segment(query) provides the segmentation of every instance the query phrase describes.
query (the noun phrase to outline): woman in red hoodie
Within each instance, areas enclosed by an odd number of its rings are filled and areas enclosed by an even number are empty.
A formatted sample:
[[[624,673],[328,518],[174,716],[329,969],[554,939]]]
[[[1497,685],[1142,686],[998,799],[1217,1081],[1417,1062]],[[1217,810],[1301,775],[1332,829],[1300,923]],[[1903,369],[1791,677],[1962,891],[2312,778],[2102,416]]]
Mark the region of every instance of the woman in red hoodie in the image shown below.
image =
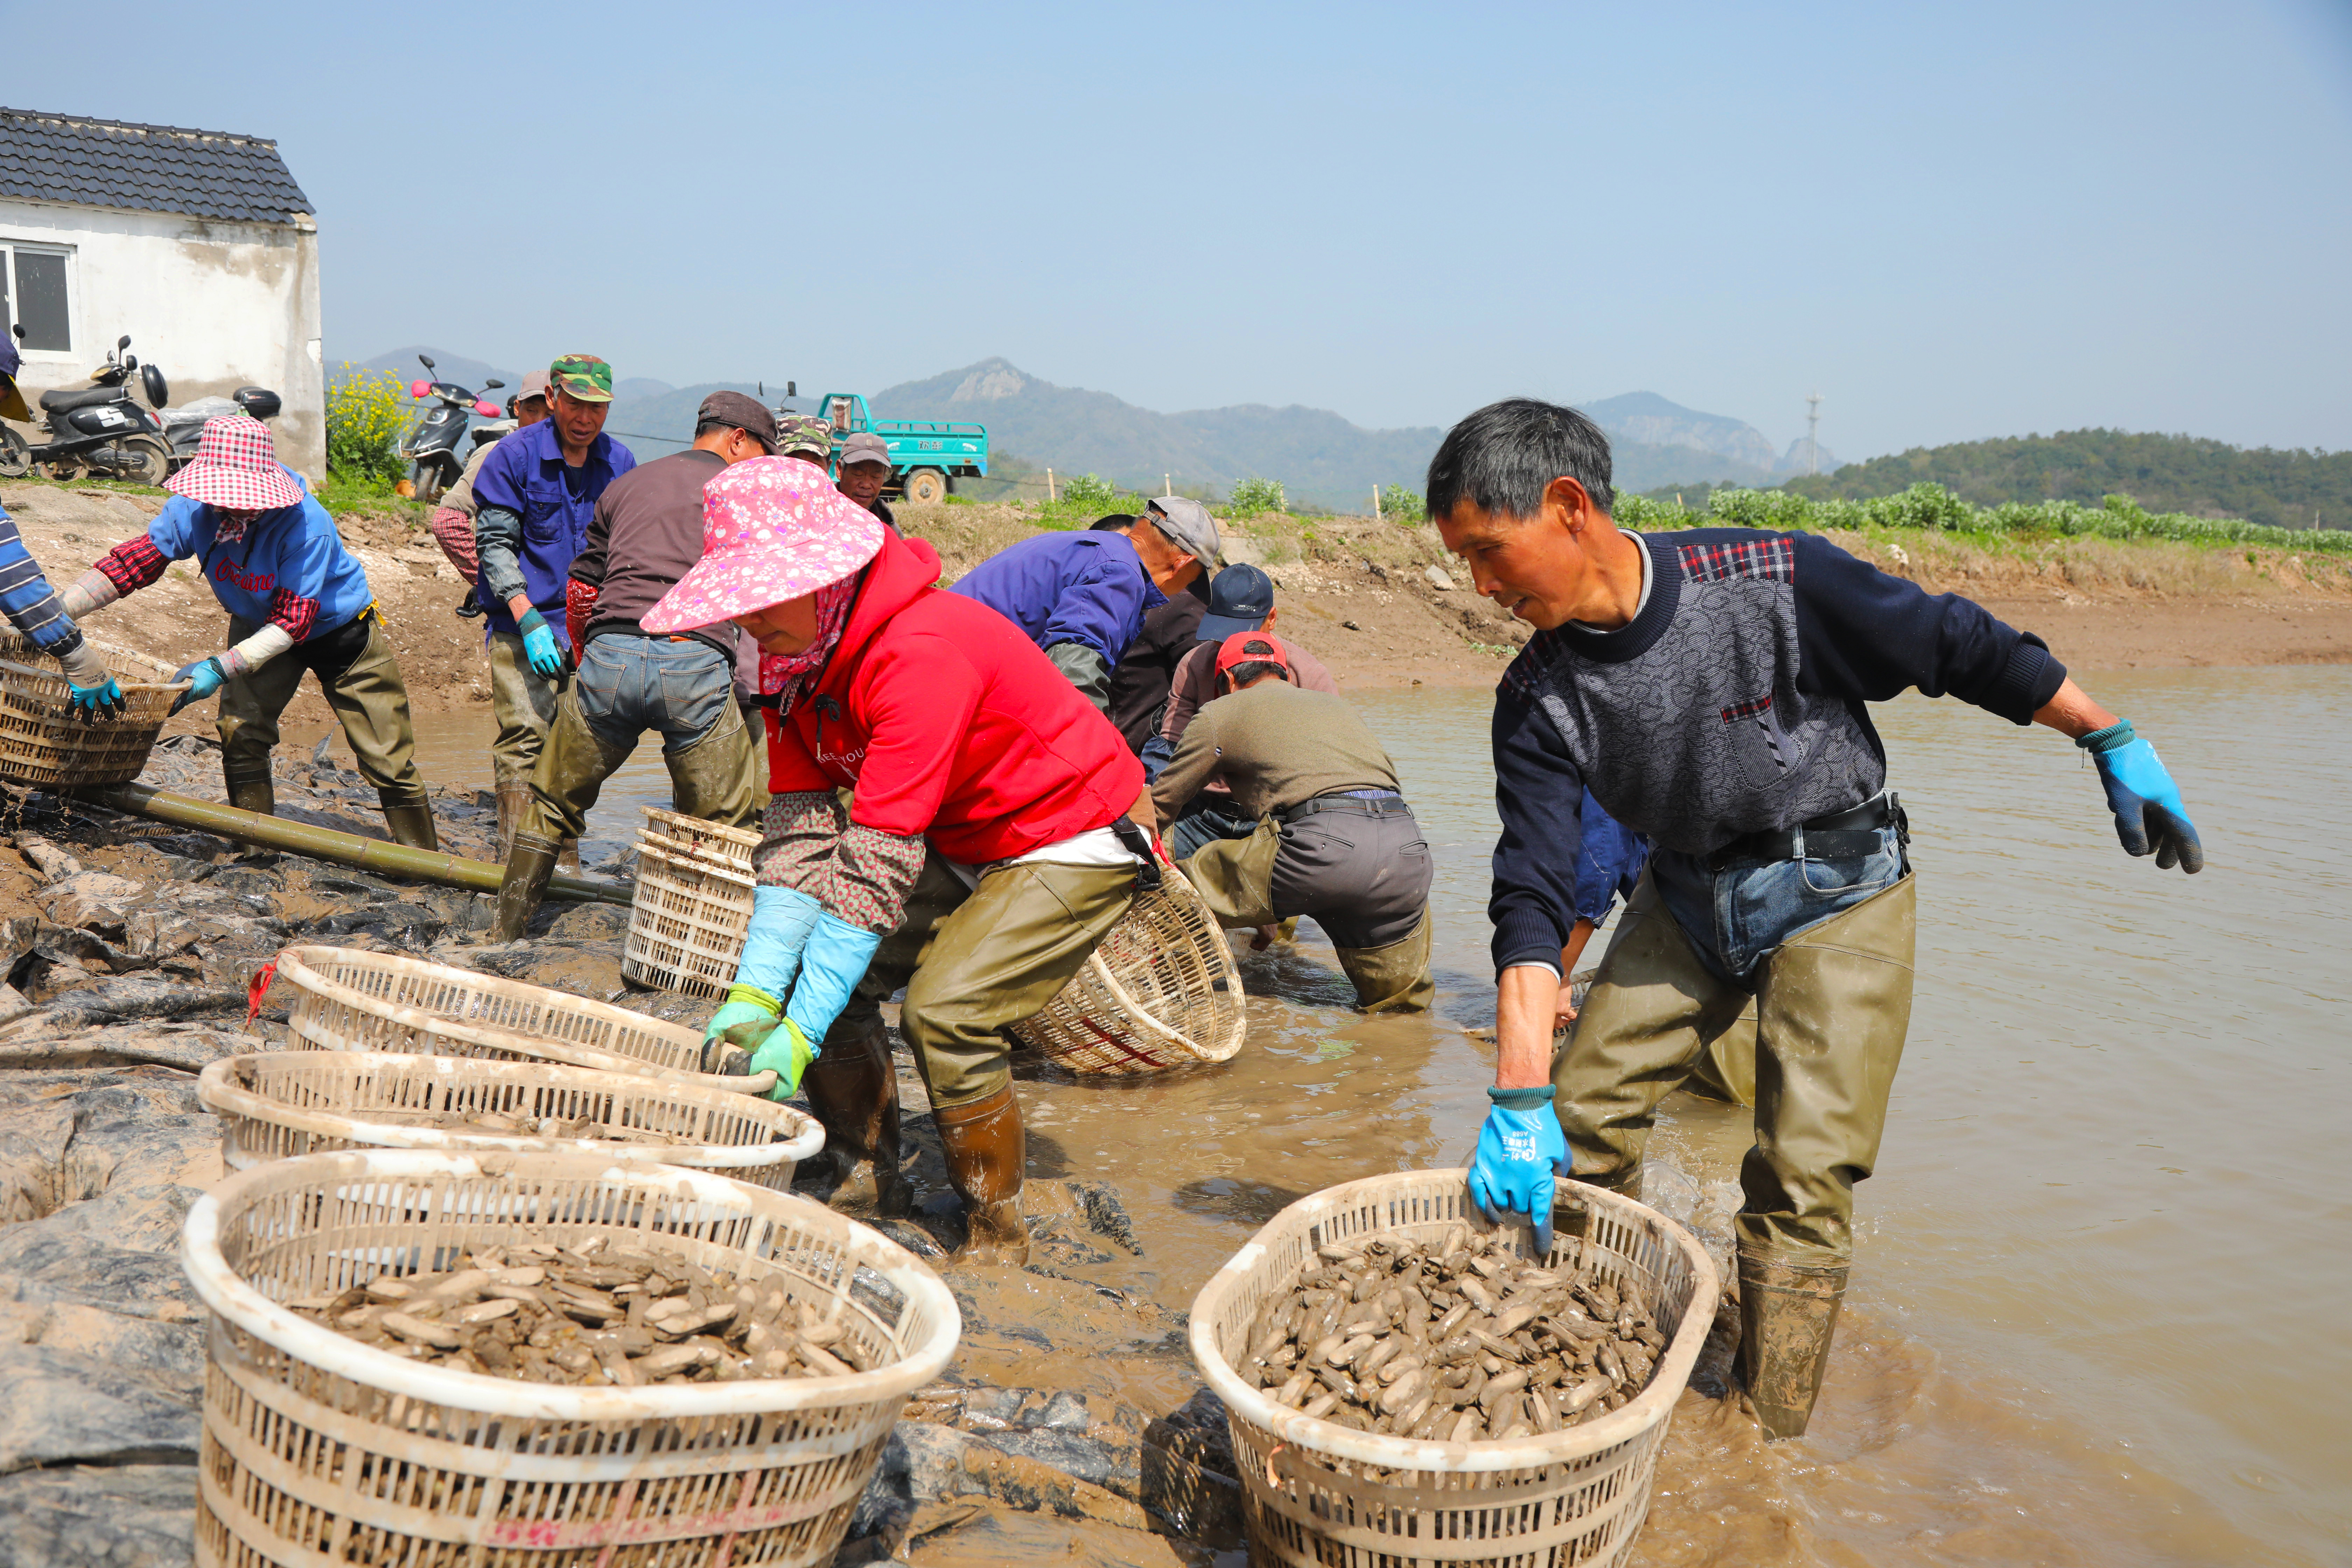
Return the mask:
[[[833,1148],[849,1163],[871,1157],[883,1212],[904,1212],[896,1088],[878,1004],[906,984],[902,1023],[930,1099],[951,1182],[968,1204],[973,1242],[1025,1253],[1020,1203],[1026,1144],[1010,1079],[1004,1028],[1035,1013],[1066,984],[1129,908],[1139,875],[1156,875],[1143,772],[1118,734],[1010,620],[973,601],[936,589],[940,563],[928,543],[892,536],[804,460],[775,457],[735,464],[706,485],[704,556],[640,623],[650,633],[676,632],[733,619],[765,650],[762,688],[776,690],[769,727],[772,800],[757,852],[755,911],[736,984],[709,1026],[705,1054],[749,1071],[776,1068],[779,1099],[803,1080]]]

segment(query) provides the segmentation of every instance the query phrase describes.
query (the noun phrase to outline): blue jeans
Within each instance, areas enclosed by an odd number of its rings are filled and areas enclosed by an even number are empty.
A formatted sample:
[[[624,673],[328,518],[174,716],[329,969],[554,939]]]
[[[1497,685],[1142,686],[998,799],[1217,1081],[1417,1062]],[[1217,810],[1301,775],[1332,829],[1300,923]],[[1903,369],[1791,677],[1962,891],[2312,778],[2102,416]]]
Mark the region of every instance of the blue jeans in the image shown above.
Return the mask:
[[[1203,792],[1195,795],[1180,812],[1163,837],[1171,859],[1186,860],[1208,844],[1223,838],[1247,838],[1256,831],[1256,820],[1237,814],[1231,795]]]
[[[1668,849],[1656,850],[1649,863],[1658,893],[1703,963],[1723,980],[1748,985],[1759,961],[1795,937],[1891,886],[1905,873],[1905,857],[1896,828],[1890,826],[1877,830],[1878,848],[1863,858],[1811,858],[1736,862],[1716,868],[1704,858]]]
[[[576,675],[558,700],[555,719],[531,776],[538,816],[523,827],[551,839],[578,838],[605,782],[628,758],[646,729],[661,733],[676,811],[730,826],[748,826],[758,815],[755,742],[745,726],[732,690],[732,662],[707,643],[641,636],[606,635],[593,638],[582,652]]]

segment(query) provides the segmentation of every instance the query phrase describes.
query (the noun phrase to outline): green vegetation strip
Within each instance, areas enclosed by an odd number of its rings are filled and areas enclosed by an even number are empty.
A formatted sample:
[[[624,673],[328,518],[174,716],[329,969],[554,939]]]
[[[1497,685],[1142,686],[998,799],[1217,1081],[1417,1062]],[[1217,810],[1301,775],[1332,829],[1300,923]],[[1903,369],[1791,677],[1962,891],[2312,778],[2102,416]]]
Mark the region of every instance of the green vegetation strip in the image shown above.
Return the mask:
[[[2203,545],[2257,545],[2264,548],[2338,554],[2352,553],[2352,530],[2283,528],[2237,520],[2148,511],[2125,496],[2109,495],[2098,508],[2062,500],[1979,508],[1938,484],[1922,481],[1895,495],[1865,500],[1812,499],[1785,490],[1719,489],[1709,495],[1706,511],[1696,513],[1645,496],[1619,496],[1615,520],[1635,530],[1712,525],[1820,532],[1875,527],[2002,535],[2086,536],[2115,540],[2157,540]]]

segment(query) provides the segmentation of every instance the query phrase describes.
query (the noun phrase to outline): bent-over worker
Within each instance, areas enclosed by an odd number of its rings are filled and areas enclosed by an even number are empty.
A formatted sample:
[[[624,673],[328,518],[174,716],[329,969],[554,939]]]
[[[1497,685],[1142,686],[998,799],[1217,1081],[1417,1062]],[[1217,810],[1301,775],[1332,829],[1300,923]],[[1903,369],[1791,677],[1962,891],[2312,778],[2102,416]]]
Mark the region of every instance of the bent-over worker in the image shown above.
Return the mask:
[[[1150,499],[1142,516],[1125,531],[1167,603],[1147,613],[1143,626],[1112,673],[1108,715],[1133,752],[1139,754],[1161,723],[1176,664],[1199,640],[1198,627],[1208,607],[1210,572],[1223,565],[1222,548],[1215,521],[1201,503],[1185,497]]]
[[[583,546],[598,501],[609,484],[636,466],[631,450],[603,432],[612,396],[612,367],[595,355],[573,354],[559,358],[548,367],[552,403],[549,418],[501,437],[475,478],[476,538],[480,564],[476,595],[484,611],[497,735],[491,751],[502,859],[531,796],[531,777],[554,715],[557,689],[572,649],[564,615],[569,568]],[[567,845],[566,859],[576,865],[576,847]]]
[[[1147,613],[1168,601],[1152,581],[1130,539],[1118,532],[1047,532],[1016,543],[976,565],[949,590],[992,608],[1016,624],[1098,711],[1107,711],[1110,672],[1139,632]]]
[[[2061,731],[2093,756],[2126,851],[2196,872],[2203,855],[2175,786],[2147,742],[2076,687],[2040,638],[2008,626],[1973,602],[1886,575],[1814,534],[1717,528],[1635,535],[1614,523],[1607,437],[1578,411],[1520,398],[1477,410],[1447,435],[1429,469],[1430,512],[1483,593],[1538,629],[1499,686],[1491,732],[1502,833],[1493,864],[1499,1065],[1471,1177],[1471,1195],[1489,1211],[1528,1214],[1548,1247],[1556,1173],[1638,1197],[1644,1143],[1658,1103],[1756,997],[1755,1143],[1742,1164],[1743,1207],[1736,1220],[1744,1386],[1768,1438],[1801,1435],[1815,1402],[1850,1265],[1853,1185],[1873,1171],[1911,1007],[1916,920],[1907,831],[1866,706],[1916,688]],[[1615,819],[1653,842],[1648,868],[1609,946],[1568,1047],[1554,1061],[1551,1038],[1588,787]]]
[[[625,763],[648,728],[660,733],[677,812],[731,826],[748,826],[761,812],[754,740],[735,698],[738,629],[730,622],[667,637],[646,632],[639,621],[702,556],[704,485],[726,467],[766,454],[775,427],[772,413],[753,398],[723,390],[703,399],[691,447],[636,467],[605,489],[570,574],[579,657],[574,678],[559,695],[555,721],[531,775],[532,796],[515,831],[499,896],[493,942],[520,938],[542,898],[564,842],[577,840],[606,780]]]
[[[68,687],[68,700],[76,718],[86,723],[121,715],[125,706],[124,695],[96,648],[85,638],[52,588],[37,562],[31,556],[13,519],[0,507],[0,611],[35,649],[58,658]],[[21,356],[14,342],[0,331],[0,417],[25,422],[32,417],[16,381],[21,371]]]
[[[77,620],[159,580],[172,562],[193,557],[229,617],[226,649],[184,667],[173,678],[192,682],[173,710],[219,692],[223,770],[230,805],[262,815],[275,814],[270,755],[279,737],[278,720],[307,670],[315,674],[368,782],[376,788],[391,837],[404,846],[436,850],[437,834],[415,752],[414,725],[404,682],[362,566],[344,546],[331,517],[277,460],[270,433],[261,423],[241,415],[206,420],[195,456],[165,483],[174,494],[142,536],[116,546],[67,592],[65,608]]]
[[[1160,865],[1132,815],[1148,810],[1140,770],[1113,731],[1010,621],[936,585],[940,563],[928,543],[893,537],[809,464],[778,457],[734,465],[706,485],[704,557],[642,620],[648,632],[680,632],[732,619],[761,642],[779,689],[770,727],[771,802],[754,866],[759,886],[738,981],[706,1032],[706,1061],[714,1068],[779,1071],[778,1097],[803,1081],[838,1163],[873,1160],[878,1205],[904,1213],[897,1090],[878,1005],[904,984],[902,1026],[930,1099],[952,1185],[967,1203],[973,1241],[1025,1253],[1021,1205],[1026,1144],[1008,1069],[1006,1027],[1036,1013],[1075,974]]]
[[[1211,583],[1208,608],[1198,626],[1201,640],[1177,663],[1159,734],[1145,744],[1141,757],[1148,776],[1155,778],[1165,767],[1196,711],[1218,694],[1220,677],[1215,664],[1224,640],[1237,631],[1273,631],[1277,618],[1272,580],[1255,564],[1237,563],[1223,569]],[[1182,860],[1216,837],[1249,837],[1257,823],[1234,810],[1230,791],[1221,780],[1211,780],[1179,813],[1165,831],[1169,852]],[[1306,689],[1338,695],[1337,685],[1322,663],[1293,640],[1276,641],[1286,658],[1286,679]]]
[[[1227,928],[1263,926],[1304,914],[1322,925],[1365,1011],[1423,1011],[1433,999],[1428,900],[1433,870],[1428,845],[1402,795],[1394,767],[1376,738],[1345,699],[1290,685],[1283,646],[1268,634],[1244,631],[1218,645],[1216,669],[1230,691],[1202,708],[1151,789],[1153,803],[1164,825],[1212,779],[1230,786],[1234,810],[1257,825],[1248,838],[1215,838],[1179,864]]]

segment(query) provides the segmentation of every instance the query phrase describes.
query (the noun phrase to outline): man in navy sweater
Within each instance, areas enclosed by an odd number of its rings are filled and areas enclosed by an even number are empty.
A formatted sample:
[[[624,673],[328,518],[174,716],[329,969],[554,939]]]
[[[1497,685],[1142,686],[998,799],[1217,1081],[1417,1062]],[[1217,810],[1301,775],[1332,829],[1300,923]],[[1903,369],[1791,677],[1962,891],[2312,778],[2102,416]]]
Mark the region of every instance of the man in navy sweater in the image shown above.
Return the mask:
[[[1853,1184],[1871,1173],[1909,1016],[1916,923],[1908,834],[1866,706],[1913,688],[2056,729],[2092,754],[2125,850],[2195,873],[2203,855],[2177,789],[2149,744],[2073,683],[2043,642],[1955,595],[1931,595],[1811,535],[1726,528],[1634,535],[1614,524],[1606,437],[1574,409],[1516,399],[1478,410],[1451,430],[1428,470],[1429,510],[1484,594],[1538,629],[1500,683],[1491,732],[1501,822],[1490,906],[1498,982],[1496,1085],[1470,1177],[1473,1197],[1489,1211],[1527,1214],[1548,1247],[1556,1173],[1639,1197],[1643,1148],[1656,1106],[1756,998],[1756,1143],[1743,1162],[1737,1233],[1744,1387],[1768,1438],[1801,1435],[1817,1394],[1850,1262]],[[1570,1042],[1555,1063],[1550,1047],[1561,951],[1574,926],[1580,806],[1587,787],[1613,817],[1654,846],[1649,866],[1607,951]]]

